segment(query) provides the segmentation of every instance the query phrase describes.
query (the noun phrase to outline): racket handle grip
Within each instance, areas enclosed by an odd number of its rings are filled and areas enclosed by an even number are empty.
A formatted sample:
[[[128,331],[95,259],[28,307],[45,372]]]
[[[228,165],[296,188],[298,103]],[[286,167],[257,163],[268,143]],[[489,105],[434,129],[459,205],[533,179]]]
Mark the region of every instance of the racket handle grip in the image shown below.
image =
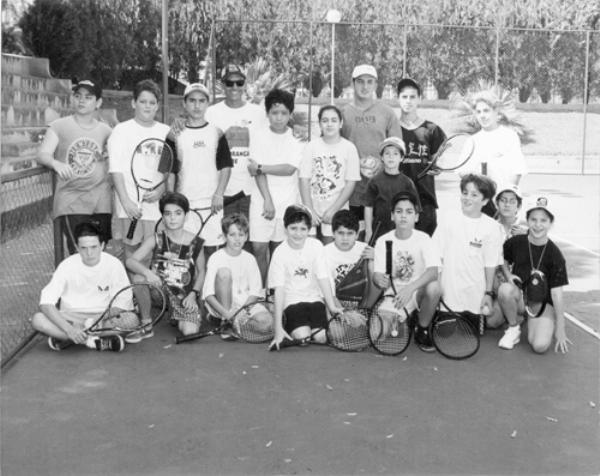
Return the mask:
[[[387,240],[385,243],[386,252],[385,257],[385,265],[386,269],[385,270],[387,275],[391,278],[392,270],[392,251],[393,243],[391,240]]]
[[[195,333],[193,334],[178,336],[176,338],[174,343],[179,344],[195,340],[201,337],[203,334],[199,333]]]
[[[126,237],[130,240],[133,239],[138,220],[137,218],[132,218],[131,221]]]

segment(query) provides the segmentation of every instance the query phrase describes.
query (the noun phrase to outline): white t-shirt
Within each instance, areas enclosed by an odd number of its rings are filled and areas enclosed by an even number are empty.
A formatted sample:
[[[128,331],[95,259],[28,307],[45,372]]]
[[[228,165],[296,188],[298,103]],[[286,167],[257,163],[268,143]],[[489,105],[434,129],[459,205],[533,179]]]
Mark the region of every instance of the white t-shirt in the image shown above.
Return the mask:
[[[251,193],[253,180],[247,169],[249,153],[250,129],[268,127],[268,123],[264,107],[251,103],[245,103],[241,108],[232,108],[226,105],[225,100],[207,108],[206,120],[214,125],[224,132],[229,145],[233,162],[233,166],[230,179],[225,192],[225,196],[232,196],[242,191],[247,195]]]
[[[267,165],[288,164],[298,168],[302,154],[302,144],[293,136],[291,128],[281,135],[273,132],[267,127],[260,129],[253,130],[250,139],[250,156],[260,164]],[[299,203],[298,175],[296,170],[292,175],[286,176],[266,175],[268,186],[275,208],[275,218],[282,218],[287,207],[293,204]],[[255,182],[252,189],[251,208],[259,215],[263,208],[264,200]]]
[[[497,185],[514,183],[514,175],[524,176],[528,171],[518,135],[514,130],[504,125],[500,125],[492,131],[481,130],[473,135],[474,147],[473,157],[464,165],[456,171],[461,174],[473,172],[481,175],[482,170],[481,163],[487,163],[487,176],[495,181]]]
[[[287,241],[282,242],[274,251],[271,261],[268,274],[269,288],[284,287],[284,307],[301,302],[311,302],[324,301],[317,280],[327,278],[328,274],[323,253],[323,246],[318,240],[308,237],[302,249],[294,249],[290,247]]]
[[[333,294],[335,295],[335,290],[337,285],[360,259],[367,244],[363,242],[356,241],[353,247],[347,251],[342,251],[336,246],[334,242],[327,244],[324,248],[324,254],[329,277],[331,281]]]
[[[186,127],[176,137],[177,159],[179,168],[177,176],[177,185],[176,190],[186,196],[193,208],[201,208],[210,207],[219,179],[219,173],[217,161],[217,151],[219,143],[220,131],[215,125],[208,123],[201,127]]]
[[[211,255],[207,263],[206,274],[203,287],[202,295],[204,300],[209,296],[215,295],[215,281],[218,270],[224,268],[230,270],[232,277],[232,297],[233,305],[238,307],[244,305],[249,296],[263,296],[261,277],[257,262],[254,256],[244,250],[237,256],[231,256],[224,249],[220,249]]]
[[[419,230],[414,230],[409,238],[405,239],[396,238],[395,229],[378,238],[375,245],[374,268],[374,272],[386,273],[386,241],[392,241],[392,276],[396,289],[407,285],[421,277],[428,267],[441,267],[441,262],[440,257],[435,245],[429,235]]]
[[[109,173],[121,173],[123,176],[126,190],[128,195],[133,201],[137,201],[136,187],[131,172],[131,161],[133,153],[139,143],[146,139],[153,138],[165,140],[170,128],[162,123],[156,122],[150,127],[144,127],[137,123],[134,119],[130,119],[115,126],[108,140],[107,147],[109,155]],[[147,220],[158,220],[160,217],[157,201],[151,203],[147,202],[142,202],[142,219]],[[116,202],[116,213],[118,218],[127,218],[127,215],[122,206],[120,201],[117,196]]]
[[[299,178],[310,178],[310,189],[315,211],[320,214],[324,213],[337,199],[348,181],[360,181],[360,163],[357,149],[351,142],[343,138],[335,144],[327,144],[320,136],[306,145],[303,151],[302,158],[299,169]],[[346,203],[343,208],[348,208]]]
[[[99,263],[94,266],[88,266],[84,264],[79,253],[70,256],[63,260],[56,269],[50,281],[41,291],[40,304],[55,305],[60,298],[60,309],[77,312],[93,313],[104,312],[112,297],[120,290],[130,284],[125,268],[119,259],[102,251]],[[128,310],[133,309],[132,295],[131,291],[121,294],[112,306]]]
[[[443,217],[434,233],[433,237],[442,259],[442,265],[441,283],[444,300],[452,310],[459,311],[467,310],[479,314],[480,305],[485,291],[485,267],[493,268],[502,263],[502,247],[503,239],[499,223],[483,213],[479,218],[470,218],[461,213]]]

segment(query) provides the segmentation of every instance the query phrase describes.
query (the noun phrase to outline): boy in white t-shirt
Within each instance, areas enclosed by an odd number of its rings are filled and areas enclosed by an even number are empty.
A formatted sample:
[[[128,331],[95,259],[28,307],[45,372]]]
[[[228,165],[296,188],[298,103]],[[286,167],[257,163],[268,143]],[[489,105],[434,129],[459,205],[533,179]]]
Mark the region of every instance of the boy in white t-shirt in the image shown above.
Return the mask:
[[[101,350],[122,351],[125,345],[123,338],[117,335],[103,337],[89,336],[84,331],[90,319],[95,320],[101,315],[117,292],[130,284],[123,264],[114,256],[103,252],[105,244],[101,231],[96,225],[88,222],[82,222],[75,227],[74,234],[78,253],[70,256],[61,262],[55,271],[50,282],[42,289],[40,301],[40,311],[33,316],[32,323],[33,328],[43,334],[49,336],[48,344],[51,349],[57,351],[64,347],[64,342],[69,341],[76,344],[83,344],[92,349]],[[123,292],[114,303],[114,313],[133,309],[132,292]],[[60,308],[56,305],[60,300]]]
[[[415,340],[420,349],[426,352],[435,351],[428,330],[429,325],[435,313],[441,294],[438,278],[438,270],[441,264],[439,255],[430,236],[424,232],[415,229],[420,203],[417,194],[409,192],[401,192],[393,197],[391,217],[396,229],[381,236],[376,242],[373,280],[376,286],[385,290],[382,306],[392,306],[398,310],[405,309],[407,313],[417,312],[418,320],[415,332]],[[389,276],[386,273],[386,241],[392,241],[392,278],[397,295],[394,295]]]
[[[222,218],[222,230],[226,239],[225,247],[218,250],[208,260],[205,280],[202,294],[205,300],[207,308],[210,314],[224,320],[231,320],[239,309],[247,305],[257,302],[264,295],[260,273],[256,260],[252,255],[243,249],[248,237],[248,220],[242,213],[236,213]],[[261,328],[268,329],[272,324],[272,316],[265,307],[257,305],[251,308],[253,318],[261,324]],[[223,334],[224,339],[232,338],[231,334]]]
[[[494,299],[493,285],[496,267],[502,263],[502,234],[499,223],[483,213],[482,209],[495,194],[495,184],[487,177],[475,174],[467,174],[461,178],[460,186],[461,194],[461,214],[443,217],[433,236],[442,259],[441,284],[444,302],[455,312],[467,311],[477,314],[483,314],[490,317]]]
[[[308,236],[312,224],[310,212],[302,206],[292,205],[287,208],[283,217],[287,239],[275,249],[269,268],[269,287],[275,289],[274,326],[274,338],[269,347],[279,348],[280,343],[285,339],[296,339],[309,343],[313,330],[327,327],[327,307],[333,315],[344,311],[337,304],[334,299],[323,252],[323,245],[317,240]],[[314,342],[326,343],[325,331],[315,333]],[[285,312],[285,323],[282,321]]]
[[[324,247],[324,253],[334,295],[338,285],[346,275],[357,263],[362,258],[368,260],[369,274],[369,279],[372,279],[374,250],[364,242],[357,241],[359,230],[359,221],[355,214],[349,210],[339,210],[334,215],[332,221],[332,228],[334,241]]]
[[[269,123],[269,128],[253,130],[250,139],[250,156],[248,168],[250,175],[255,177],[256,181],[251,197],[250,210],[250,237],[263,281],[265,281],[269,260],[269,253],[273,253],[274,248],[286,238],[283,220],[284,212],[288,206],[299,202],[299,195],[297,169],[300,163],[303,146],[294,136],[288,125],[294,106],[294,96],[286,91],[274,89],[265,96],[265,106]]]
[[[220,222],[223,216],[224,194],[231,174],[232,160],[228,144],[223,132],[204,118],[208,108],[210,95],[208,90],[202,83],[191,83],[184,90],[183,102],[186,113],[186,118],[183,129],[172,129],[168,142],[174,150],[174,161],[173,172],[169,181],[169,189],[174,190],[186,196],[190,203],[190,208],[197,210],[206,219],[212,212],[213,216],[207,222],[200,235],[204,242],[204,251],[207,258],[224,242]]]
[[[155,223],[161,218],[157,202],[166,189],[164,185],[151,192],[145,193],[143,203],[138,206],[135,182],[131,174],[131,162],[133,153],[139,143],[150,138],[165,140],[169,130],[169,126],[155,121],[155,116],[158,110],[161,93],[157,84],[150,80],[143,80],[136,84],[133,93],[132,106],[135,112],[134,118],[116,125],[108,141],[107,145],[109,156],[109,167],[117,197],[115,201],[115,208],[117,221],[113,235],[117,238],[122,238],[125,245],[125,259],[129,258],[141,243],[149,237],[153,236]],[[132,217],[139,220],[132,239],[126,238]]]

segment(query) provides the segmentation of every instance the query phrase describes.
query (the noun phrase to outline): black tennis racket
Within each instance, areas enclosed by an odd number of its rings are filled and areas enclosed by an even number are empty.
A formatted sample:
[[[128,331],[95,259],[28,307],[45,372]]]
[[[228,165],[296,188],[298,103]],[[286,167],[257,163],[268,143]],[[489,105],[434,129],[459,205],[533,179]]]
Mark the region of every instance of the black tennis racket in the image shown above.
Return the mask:
[[[267,342],[273,338],[273,303],[269,300],[258,300],[239,309],[230,320],[214,318],[214,323],[211,328],[202,330],[196,333],[185,336],[180,336],[175,339],[177,344],[189,342],[213,335],[219,335],[226,332],[231,332],[242,341],[250,343],[262,343]]]
[[[393,242],[389,240],[385,242],[386,248],[386,274],[389,276],[393,295],[384,295],[374,307],[370,314],[368,324],[368,333],[370,342],[379,353],[390,356],[398,355],[405,351],[409,345],[412,335],[413,327],[409,313],[406,308],[400,309],[396,309],[394,298],[396,294],[396,290],[393,279]]]
[[[135,183],[138,206],[143,202],[145,193],[153,191],[159,187],[167,180],[173,165],[174,155],[172,149],[165,141],[154,138],[149,138],[139,143],[134,150],[131,161],[131,174]],[[138,219],[133,217],[127,235],[127,239],[132,239],[134,235]]]
[[[474,150],[474,143],[472,135],[462,133],[453,135],[447,138],[441,145],[430,161],[426,166],[417,176],[417,180],[422,178],[430,172],[445,171],[450,171],[455,170],[466,164],[473,154]]]
[[[132,333],[153,328],[163,316],[167,308],[167,301],[161,287],[146,283],[139,283],[126,286],[118,291],[112,298],[106,308],[101,315],[90,322],[86,322],[84,331],[90,336],[99,336],[120,335],[125,336]],[[153,306],[151,306],[149,319],[140,320],[139,315],[139,311],[133,303],[133,293],[135,289],[147,289],[151,293],[153,300]],[[72,341],[64,341],[60,348],[65,348],[71,345]]]
[[[450,359],[457,360],[461,360],[466,359],[476,354],[480,346],[480,335],[483,335],[484,323],[484,318],[483,316],[465,311],[459,313],[450,309],[443,300],[440,300],[440,305],[444,310],[438,308],[430,326],[430,333],[435,348],[444,356]]]
[[[336,297],[340,300],[354,302],[360,302],[364,304],[364,300],[368,297],[369,285],[368,260],[361,257],[359,261],[352,267],[336,286]],[[375,241],[381,222],[377,222],[373,233],[368,245],[372,247]]]

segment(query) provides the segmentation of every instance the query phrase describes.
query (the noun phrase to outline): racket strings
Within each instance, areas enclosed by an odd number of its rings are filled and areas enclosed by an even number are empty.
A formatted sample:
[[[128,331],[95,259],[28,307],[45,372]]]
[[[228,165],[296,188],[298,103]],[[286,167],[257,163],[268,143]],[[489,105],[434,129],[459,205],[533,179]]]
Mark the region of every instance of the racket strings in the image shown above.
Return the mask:
[[[408,320],[401,321],[398,315],[393,316],[387,313],[380,314],[376,308],[369,319],[369,327],[368,332],[370,342],[376,350],[385,355],[397,355],[401,353],[408,347],[411,337],[411,332]]]
[[[456,359],[461,359],[469,357],[478,351],[480,343],[479,338],[479,326],[475,327],[468,319],[458,315],[445,315],[440,318],[436,318],[432,327],[432,338],[435,346],[441,354],[449,358]]]

